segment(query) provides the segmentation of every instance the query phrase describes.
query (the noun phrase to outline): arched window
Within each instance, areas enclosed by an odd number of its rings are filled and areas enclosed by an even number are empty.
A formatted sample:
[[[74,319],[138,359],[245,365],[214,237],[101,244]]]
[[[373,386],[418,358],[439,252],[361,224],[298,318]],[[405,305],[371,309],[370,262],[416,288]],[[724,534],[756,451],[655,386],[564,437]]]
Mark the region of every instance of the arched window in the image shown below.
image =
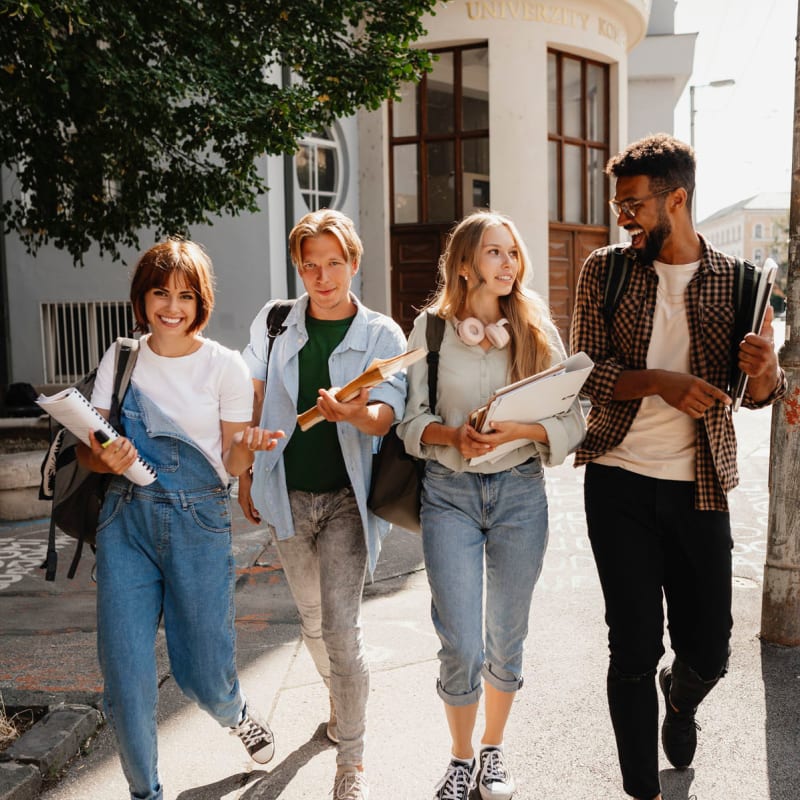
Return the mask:
[[[300,191],[309,210],[315,211],[321,208],[336,208],[341,180],[341,148],[332,130],[325,129],[314,133],[302,139],[295,157],[296,172]]]
[[[754,236],[757,240],[763,238],[763,227],[760,223],[755,225],[754,230]]]

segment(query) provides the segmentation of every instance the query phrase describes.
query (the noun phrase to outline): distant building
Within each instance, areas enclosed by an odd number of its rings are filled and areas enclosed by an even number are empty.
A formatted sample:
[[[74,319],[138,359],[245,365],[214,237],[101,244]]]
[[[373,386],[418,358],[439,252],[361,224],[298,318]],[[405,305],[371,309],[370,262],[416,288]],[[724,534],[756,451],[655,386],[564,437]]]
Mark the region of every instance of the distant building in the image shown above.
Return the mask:
[[[755,195],[720,210],[698,223],[696,227],[714,246],[729,254],[761,264],[768,256],[785,268],[788,261],[788,229],[790,192],[770,192]]]

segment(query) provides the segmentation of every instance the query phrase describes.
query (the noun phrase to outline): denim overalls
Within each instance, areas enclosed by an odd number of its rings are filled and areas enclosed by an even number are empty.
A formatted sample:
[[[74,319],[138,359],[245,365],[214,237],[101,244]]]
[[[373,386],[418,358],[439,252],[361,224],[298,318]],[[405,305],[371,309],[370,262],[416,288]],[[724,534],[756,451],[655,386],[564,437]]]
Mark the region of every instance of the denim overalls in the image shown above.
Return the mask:
[[[104,707],[115,733],[132,799],[161,800],[162,792],[157,769],[156,711],[158,688],[155,648],[157,630],[162,614],[172,673],[179,687],[222,725],[233,726],[239,723],[244,704],[235,666],[234,591],[235,570],[231,546],[231,499],[216,470],[184,432],[132,384],[121,407],[125,433],[135,444],[141,457],[159,471],[156,483],[140,488],[121,476],[113,477],[100,514],[97,535],[97,584],[98,652],[104,680]]]

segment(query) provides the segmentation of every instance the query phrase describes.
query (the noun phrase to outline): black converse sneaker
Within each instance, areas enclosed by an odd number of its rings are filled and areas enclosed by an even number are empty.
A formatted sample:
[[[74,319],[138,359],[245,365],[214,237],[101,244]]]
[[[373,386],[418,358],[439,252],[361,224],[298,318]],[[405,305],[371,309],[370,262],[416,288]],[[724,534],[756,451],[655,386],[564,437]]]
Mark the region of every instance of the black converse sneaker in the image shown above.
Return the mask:
[[[237,725],[230,728],[231,734],[239,737],[251,758],[261,764],[266,764],[273,758],[275,753],[274,736],[268,724],[245,707],[242,721]]]
[[[494,746],[486,746],[480,750],[480,768],[478,780],[479,789],[482,800],[510,800],[516,788],[514,779],[506,764],[502,748]]]
[[[444,776],[435,788],[434,800],[468,800],[471,790],[475,788],[478,769],[477,763],[474,759],[469,763],[455,759],[452,759]]]

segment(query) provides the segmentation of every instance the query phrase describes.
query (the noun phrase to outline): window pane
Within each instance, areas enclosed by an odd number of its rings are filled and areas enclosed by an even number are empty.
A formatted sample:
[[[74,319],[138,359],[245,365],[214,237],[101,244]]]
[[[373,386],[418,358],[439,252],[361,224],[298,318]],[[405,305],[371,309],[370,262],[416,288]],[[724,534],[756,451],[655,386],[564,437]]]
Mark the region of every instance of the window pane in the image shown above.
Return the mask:
[[[433,71],[427,75],[426,83],[427,87],[427,133],[451,133],[454,129],[453,65],[454,57],[452,53],[440,53],[434,64]]]
[[[406,82],[401,84],[398,91],[402,101],[394,101],[392,105],[392,133],[393,137],[408,136],[413,136],[417,134],[417,84]]]
[[[335,150],[324,147],[319,147],[317,153],[317,166],[318,184],[317,188],[321,192],[333,193],[336,187],[337,167]]]
[[[311,188],[310,179],[311,181],[311,164],[312,154],[309,146],[305,145],[301,145],[296,156],[296,168],[299,185],[301,189],[307,189]]]
[[[415,223],[419,221],[418,212],[418,169],[417,144],[394,146],[393,151],[393,171],[394,187],[393,194],[394,222],[399,224],[406,223]]]
[[[548,100],[548,133],[559,133],[558,120],[557,70],[557,59],[555,54],[549,53],[547,59]]]
[[[431,143],[428,147],[427,169],[428,179],[428,222],[449,222],[455,220],[454,161],[454,143],[450,141]]]
[[[606,197],[605,199],[604,151],[594,148],[589,148],[588,155],[589,159],[587,181],[588,198],[589,224],[601,225],[605,223]]]
[[[462,147],[463,177],[463,213],[468,213],[473,210],[490,207],[489,145],[488,138],[463,140]]]
[[[559,210],[558,177],[559,173],[558,166],[558,154],[559,150],[558,143],[554,141],[548,141],[548,187],[549,219],[552,221],[559,221]]]
[[[582,106],[581,101],[581,63],[574,59],[565,57],[562,61],[563,67],[563,135],[570,137],[581,138],[582,134],[581,115]]]
[[[587,64],[586,109],[587,129],[586,138],[595,141],[604,141],[605,137],[606,123],[605,116],[606,102],[605,79],[604,81],[605,69],[599,65]]]
[[[564,168],[564,179],[563,183],[564,199],[564,222],[579,223],[583,222],[582,215],[582,187],[583,167],[582,150],[581,146],[565,145],[563,150]]]
[[[480,130],[489,128],[489,113],[488,64],[488,47],[462,51],[462,130]]]

